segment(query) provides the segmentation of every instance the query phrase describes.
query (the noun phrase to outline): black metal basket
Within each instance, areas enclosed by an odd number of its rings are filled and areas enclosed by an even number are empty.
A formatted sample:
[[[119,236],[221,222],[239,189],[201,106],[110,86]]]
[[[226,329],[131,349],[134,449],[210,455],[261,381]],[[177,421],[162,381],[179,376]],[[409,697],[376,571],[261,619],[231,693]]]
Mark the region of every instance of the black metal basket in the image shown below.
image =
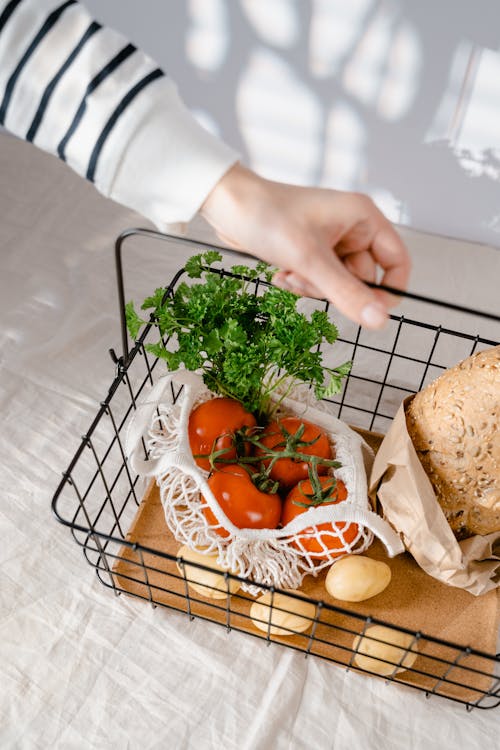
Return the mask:
[[[127,534],[138,513],[145,490],[144,482],[129,468],[124,451],[124,433],[138,402],[165,370],[145,349],[152,326],[148,326],[129,353],[124,318],[124,293],[121,251],[126,237],[139,236],[191,244],[194,252],[214,246],[144,230],[127,230],[116,240],[116,256],[123,345],[123,356],[110,352],[118,370],[107,394],[55,492],[52,505],[57,520],[68,527],[100,581],[118,594],[124,592],[189,615],[221,623],[229,630],[242,631],[336,663],[375,675],[370,667],[363,669],[354,661],[360,645],[353,645],[353,638],[365,635],[368,627],[377,623],[408,635],[410,641],[387,662],[384,679],[413,687],[429,695],[439,695],[463,703],[468,708],[493,708],[500,704],[500,656],[462,646],[318,600],[308,599],[314,610],[307,633],[292,630],[275,636],[272,612],[284,606],[275,604],[276,591],[270,587],[271,603],[259,631],[253,626],[248,610],[248,597],[240,593],[217,600],[201,596],[188,584],[195,568],[210,570],[209,566],[187,563],[176,555],[136,542]],[[450,365],[482,348],[496,345],[498,340],[468,332],[454,330],[402,316],[392,316],[385,332],[374,334],[347,323],[335,346],[339,360],[353,359],[353,368],[340,394],[331,401],[337,416],[355,426],[384,433],[404,396],[416,392]],[[486,318],[498,325],[500,317],[413,295],[405,296],[472,315],[479,328]],[[412,651],[419,652],[414,666],[401,670]],[[172,293],[183,274],[180,270],[168,286]],[[224,581],[227,589],[237,577],[225,572]],[[328,305],[307,299],[304,304],[328,309]],[[171,389],[171,399],[174,404],[178,394]]]

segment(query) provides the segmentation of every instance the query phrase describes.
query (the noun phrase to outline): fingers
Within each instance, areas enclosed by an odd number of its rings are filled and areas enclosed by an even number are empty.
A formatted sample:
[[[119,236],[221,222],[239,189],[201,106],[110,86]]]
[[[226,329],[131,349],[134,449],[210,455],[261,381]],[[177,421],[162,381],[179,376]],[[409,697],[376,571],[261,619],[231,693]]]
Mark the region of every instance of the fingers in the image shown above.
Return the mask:
[[[326,253],[319,249],[314,253],[309,253],[307,266],[302,274],[281,271],[275,274],[273,281],[276,285],[298,294],[328,299],[342,314],[367,328],[378,329],[384,326],[387,320],[387,309],[374,290],[372,290],[346,268],[333,249],[329,249]],[[365,272],[369,266],[370,274],[372,267],[364,258]]]
[[[343,231],[335,244],[336,252],[343,260],[346,267],[356,276],[364,281],[375,282],[377,277],[376,271],[379,266],[384,272],[380,284],[403,290],[407,288],[411,267],[410,258],[406,247],[396,230],[370,199],[365,196],[349,195],[343,196],[349,203],[356,221]],[[375,290],[376,299],[387,309],[399,304],[400,298],[393,294],[379,290]]]
[[[376,330],[384,327],[388,318],[387,309],[374,291],[367,286],[356,276],[352,274],[338,258],[335,253],[331,251],[329,259],[322,258],[318,264],[311,264],[310,275],[313,283],[320,288],[323,294],[340,312],[352,320],[370,329]]]
[[[384,270],[384,274],[379,284],[406,291],[411,271],[411,262],[409,254],[403,242],[395,230],[390,226],[375,236],[373,243],[373,255],[380,265]],[[399,303],[400,299],[398,296],[385,292],[380,292],[382,300],[388,307],[393,307]]]
[[[272,280],[274,285],[282,289],[293,292],[298,295],[302,295],[314,298],[321,298],[324,296],[319,288],[312,284],[305,278],[294,272],[277,271],[274,275]]]
[[[276,285],[302,295],[327,299],[346,316],[364,326],[375,330],[383,327],[388,320],[388,309],[400,301],[396,296],[380,290],[370,288],[362,282],[376,282],[378,264],[376,258],[386,265],[382,283],[402,289],[406,288],[410,269],[410,262],[406,248],[393,228],[373,205],[373,210],[379,214],[381,227],[372,228],[371,235],[364,229],[364,243],[360,242],[360,231],[355,232],[355,250],[353,250],[349,231],[341,238],[340,259],[337,254],[339,246],[328,248],[324,242],[310,249],[303,262],[303,271],[278,272],[272,280]]]
[[[401,289],[405,289],[408,282],[411,266],[410,258],[407,249],[400,236],[388,221],[384,219],[384,225],[375,233],[372,243],[372,251],[375,261],[387,272],[384,276],[384,283]]]
[[[318,287],[311,282],[307,277],[307,270],[302,275],[293,271],[278,271],[273,277],[273,284],[283,289],[291,291],[295,294],[321,298],[325,296]],[[370,252],[365,251],[357,253],[353,253],[342,258],[342,261],[349,272],[361,280],[374,283],[376,280],[376,265]]]
[[[376,282],[376,264],[370,251],[365,250],[360,252],[347,255],[343,258],[343,263],[349,271],[363,281],[374,283]]]
[[[340,231],[332,236],[333,244],[336,248],[338,256],[342,257],[366,251],[370,252],[376,264],[385,270],[396,270],[397,274],[391,274],[391,278],[397,283],[398,288],[402,288],[408,281],[410,266],[408,251],[400,236],[393,226],[376,206],[371,199],[364,195],[342,193],[340,209],[351,219]]]
[[[370,289],[362,280],[374,282],[376,278],[376,265],[370,252],[366,251],[349,255],[341,261],[332,249],[324,260],[318,252],[309,256],[307,268],[303,273],[279,271],[273,276],[273,283],[277,286],[299,295],[327,299],[345,316],[366,327],[374,330],[382,328],[388,320],[387,310],[396,298],[386,292]]]
[[[348,254],[343,257],[344,264],[349,271],[363,281],[373,283],[377,283],[377,268],[380,267],[376,262],[372,251],[365,250],[360,252]],[[403,253],[394,254],[394,266],[384,269],[385,272],[379,283],[397,289],[406,290],[411,268],[410,259],[405,247],[403,245]],[[379,290],[375,290],[378,299],[385,307],[389,309],[399,304],[401,298],[395,294]]]

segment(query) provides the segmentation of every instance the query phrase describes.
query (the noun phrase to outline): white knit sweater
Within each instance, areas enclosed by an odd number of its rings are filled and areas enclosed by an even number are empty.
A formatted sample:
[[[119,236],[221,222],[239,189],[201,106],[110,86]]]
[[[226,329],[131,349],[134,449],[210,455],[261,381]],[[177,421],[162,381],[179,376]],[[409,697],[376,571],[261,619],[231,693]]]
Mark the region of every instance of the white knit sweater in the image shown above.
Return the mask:
[[[0,0],[0,123],[8,130],[62,159],[80,175],[92,181],[104,195],[140,212],[162,230],[175,228],[191,219],[213,187],[237,159],[236,153],[201,127],[185,107],[172,80],[151,59],[115,31],[103,27],[91,18],[85,8],[73,0]]]

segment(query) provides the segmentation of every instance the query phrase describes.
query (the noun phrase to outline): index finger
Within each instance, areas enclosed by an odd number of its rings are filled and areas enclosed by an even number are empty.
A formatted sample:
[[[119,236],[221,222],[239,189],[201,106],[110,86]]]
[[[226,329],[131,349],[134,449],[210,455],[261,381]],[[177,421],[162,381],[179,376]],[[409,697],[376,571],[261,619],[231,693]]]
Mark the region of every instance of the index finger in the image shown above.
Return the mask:
[[[380,284],[402,290],[407,290],[411,269],[411,259],[405,244],[397,232],[390,223],[386,223],[375,235],[372,244],[372,253],[375,260],[384,271]],[[393,306],[399,302],[398,298],[388,293],[383,293],[386,304]]]

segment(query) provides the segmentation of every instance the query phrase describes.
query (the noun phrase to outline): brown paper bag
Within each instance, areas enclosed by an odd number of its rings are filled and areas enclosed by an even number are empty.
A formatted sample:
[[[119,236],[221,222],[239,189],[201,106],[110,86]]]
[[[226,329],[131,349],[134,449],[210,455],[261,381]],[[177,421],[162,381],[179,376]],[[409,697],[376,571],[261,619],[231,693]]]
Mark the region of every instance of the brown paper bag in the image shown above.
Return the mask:
[[[405,409],[410,397],[400,407],[386,436],[377,452],[370,479],[370,493],[373,499],[377,498],[382,507],[384,516],[403,537],[405,545],[416,561],[428,574],[449,585],[463,588],[476,596],[500,586],[500,531],[484,536],[475,536],[459,542],[455,538],[438,503],[432,486],[420,462],[406,427]]]

